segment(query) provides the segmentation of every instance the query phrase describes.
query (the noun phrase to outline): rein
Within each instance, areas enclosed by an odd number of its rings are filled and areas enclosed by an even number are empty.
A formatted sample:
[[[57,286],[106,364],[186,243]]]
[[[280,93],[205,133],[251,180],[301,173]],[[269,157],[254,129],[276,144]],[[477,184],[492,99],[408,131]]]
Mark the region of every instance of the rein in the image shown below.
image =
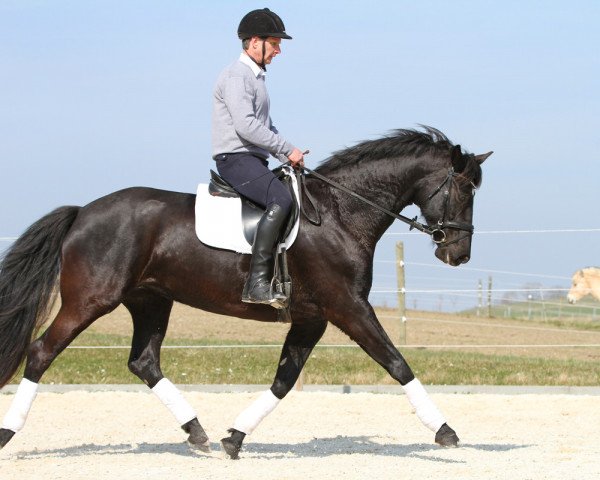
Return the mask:
[[[447,176],[443,182],[429,195],[428,200],[432,198],[437,194],[448,184],[448,188],[444,191],[445,199],[443,216],[434,227],[422,223],[417,221],[417,216],[411,218],[395,213],[338,183],[302,165],[301,170],[336,188],[386,214],[409,225],[409,231],[415,229],[427,234],[431,236],[433,242],[437,244],[449,245],[458,241],[465,237],[473,234],[474,226],[470,224],[445,220],[449,204],[450,195],[453,183],[452,179],[459,174],[454,172],[453,166],[449,168]],[[315,204],[315,201],[308,191],[305,181],[305,176],[298,170],[295,171],[300,181],[301,187],[310,203],[312,209],[316,215],[316,220],[310,218],[307,214],[302,204],[301,211],[310,223],[319,226],[321,223],[321,216]],[[450,242],[446,242],[446,234],[443,228],[450,228],[462,230],[468,233]]]

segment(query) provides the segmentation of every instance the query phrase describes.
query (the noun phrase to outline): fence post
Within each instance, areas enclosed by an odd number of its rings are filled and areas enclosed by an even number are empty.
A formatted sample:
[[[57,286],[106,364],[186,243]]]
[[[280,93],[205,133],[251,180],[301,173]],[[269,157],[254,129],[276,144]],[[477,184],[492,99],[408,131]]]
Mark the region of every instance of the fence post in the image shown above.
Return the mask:
[[[547,320],[547,318],[546,311],[545,302],[542,289],[540,287],[540,296],[542,307],[542,317],[544,322],[548,321]]]
[[[399,341],[402,345],[406,344],[406,317],[405,294],[405,282],[404,259],[404,251],[403,242],[396,242],[396,259],[397,281],[397,287],[398,309],[400,322],[399,329]]]
[[[479,279],[478,284],[478,299],[477,310],[476,314],[478,317],[481,316],[481,310],[483,305],[482,301],[483,303],[482,297],[483,299],[482,292],[482,283],[481,279]]]
[[[488,279],[488,317],[491,318],[492,316],[492,276],[489,276]]]

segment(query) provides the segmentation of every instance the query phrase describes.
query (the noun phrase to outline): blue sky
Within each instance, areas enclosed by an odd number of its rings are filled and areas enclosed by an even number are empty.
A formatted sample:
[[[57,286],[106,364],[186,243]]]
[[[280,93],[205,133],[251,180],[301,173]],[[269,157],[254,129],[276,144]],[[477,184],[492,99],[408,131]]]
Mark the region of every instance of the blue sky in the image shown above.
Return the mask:
[[[399,128],[433,125],[472,153],[495,152],[485,165],[483,186],[477,195],[474,221],[478,232],[554,229],[599,229],[600,129],[600,57],[596,51],[600,41],[600,3],[595,1],[378,1],[276,1],[259,3],[244,1],[63,1],[0,0],[0,237],[15,237],[40,216],[62,204],[83,204],[124,186],[139,185],[190,192],[207,179],[210,167],[210,97],[216,74],[239,54],[236,26],[247,11],[268,6],[282,17],[294,40],[283,43],[283,52],[269,68],[268,82],[275,124],[292,143],[311,150],[306,166],[314,167],[334,151]],[[405,225],[396,222],[377,250],[374,290],[394,288],[394,242],[405,241],[408,289],[475,288],[478,280],[492,274],[499,289],[536,281],[546,286],[567,286],[574,269],[600,264],[598,249],[600,232],[476,234],[471,263],[458,269],[441,268],[425,235],[405,235]],[[373,295],[374,301],[392,304],[396,295]],[[500,270],[528,275],[502,274]]]

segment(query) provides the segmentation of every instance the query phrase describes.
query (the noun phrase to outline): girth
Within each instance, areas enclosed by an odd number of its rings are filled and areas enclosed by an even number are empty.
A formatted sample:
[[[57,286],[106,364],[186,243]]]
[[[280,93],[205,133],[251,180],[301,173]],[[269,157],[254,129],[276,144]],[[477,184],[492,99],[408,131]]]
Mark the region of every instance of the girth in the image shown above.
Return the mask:
[[[249,244],[253,244],[258,223],[265,211],[265,209],[244,196],[239,194],[233,187],[214,171],[210,169],[211,179],[208,188],[210,195],[215,196],[229,198],[240,198],[242,207],[241,212],[244,237]],[[282,234],[279,240],[287,238],[295,224],[299,214],[298,200],[295,194],[291,178],[280,166],[272,171],[273,173],[288,189],[292,198],[292,209],[285,226],[282,230]]]

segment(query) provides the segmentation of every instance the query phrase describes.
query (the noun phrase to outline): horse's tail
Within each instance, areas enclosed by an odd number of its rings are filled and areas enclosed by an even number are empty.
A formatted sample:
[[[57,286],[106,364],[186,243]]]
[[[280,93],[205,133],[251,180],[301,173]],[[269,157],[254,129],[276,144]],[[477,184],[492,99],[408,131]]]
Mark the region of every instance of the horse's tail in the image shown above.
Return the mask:
[[[55,285],[60,269],[61,246],[81,207],[65,206],[57,209],[42,218],[29,227],[4,254],[0,264],[0,388],[10,381],[18,369],[26,354],[27,348],[34,334],[44,322],[49,314],[56,296]]]

